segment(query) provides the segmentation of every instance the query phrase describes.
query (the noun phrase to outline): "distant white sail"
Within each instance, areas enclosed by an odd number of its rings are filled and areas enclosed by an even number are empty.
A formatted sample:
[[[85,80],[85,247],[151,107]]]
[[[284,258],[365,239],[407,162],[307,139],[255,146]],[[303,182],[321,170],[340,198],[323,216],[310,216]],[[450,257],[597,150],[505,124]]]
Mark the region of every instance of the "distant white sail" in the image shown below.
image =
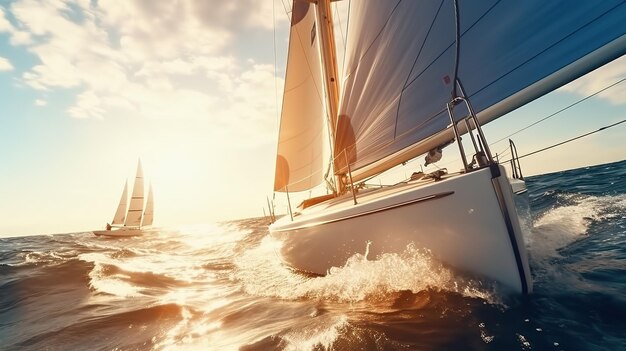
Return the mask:
[[[113,225],[118,225],[123,224],[126,216],[127,198],[127,181],[124,186],[123,192],[116,212],[114,218],[112,222]]]
[[[153,196],[151,184],[150,186],[145,209],[144,214],[142,226],[148,226],[152,225],[153,221]]]
[[[128,212],[125,224],[125,226],[140,226],[141,224],[143,211],[144,199],[144,194],[143,173],[141,163],[139,159],[136,176],[134,184]]]

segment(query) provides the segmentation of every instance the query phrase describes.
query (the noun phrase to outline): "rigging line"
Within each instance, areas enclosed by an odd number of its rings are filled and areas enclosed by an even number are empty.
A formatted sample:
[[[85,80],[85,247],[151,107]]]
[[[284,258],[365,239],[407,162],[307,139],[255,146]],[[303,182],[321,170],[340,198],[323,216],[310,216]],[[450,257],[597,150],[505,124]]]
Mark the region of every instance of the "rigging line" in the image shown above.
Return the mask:
[[[584,134],[564,141],[558,143],[532,152],[526,154],[518,157],[517,159],[519,159],[550,149],[576,140],[596,133],[610,128],[623,123],[626,122],[626,119],[620,121],[604,127],[598,129]],[[511,161],[511,159],[504,161],[500,163],[503,163]]]
[[[284,0],[281,0],[281,2],[285,11],[285,13],[288,19],[288,22],[291,23],[291,18],[289,17],[289,13],[293,12],[286,7]]]
[[[592,97],[597,95],[625,81],[626,81],[626,76],[618,81],[598,91],[563,108],[537,121],[519,130],[492,143],[489,145],[493,145],[498,143],[533,126],[550,118],[578,104],[587,100]]]
[[[454,0],[455,24],[455,63],[452,83],[453,87],[451,94],[453,99],[457,98],[457,83],[459,63],[460,49],[460,18],[458,0]]]
[[[506,148],[499,153],[495,154],[498,155],[499,157],[503,157],[509,154],[511,151],[509,147]]]
[[[492,146],[515,135],[529,128],[562,112],[578,104],[587,100],[592,97],[597,95],[625,81],[626,81],[626,76],[618,81],[607,86],[586,97],[575,102],[563,108],[558,111],[547,116],[517,131],[494,142],[488,145]],[[510,151],[509,145],[497,154],[501,157],[507,155]],[[444,164],[452,163],[452,161]],[[458,161],[459,159],[453,160]]]
[[[615,86],[620,83],[626,81],[626,76],[618,81],[572,104],[542,119],[507,136],[489,145],[493,145],[506,139],[547,119],[574,106]],[[626,119],[615,124],[605,127],[599,129],[595,131],[573,139],[552,146],[523,156],[517,157],[520,158],[560,145],[597,132],[614,126],[615,125],[625,122]],[[510,151],[509,147],[507,147],[497,154],[501,157],[506,156]],[[451,164],[460,160],[457,158],[441,165],[446,165]],[[404,165],[413,162],[418,158],[415,158],[404,163]],[[498,163],[509,162],[511,159],[504,161]]]
[[[506,145],[508,146],[504,148],[499,152],[495,154],[497,154],[501,156],[505,154],[507,153],[505,152],[510,152],[510,146]],[[491,145],[493,145],[492,143]]]
[[[346,72],[346,56],[347,50],[344,50],[343,55],[342,62],[343,60],[342,67],[342,82],[344,82],[344,78],[346,77],[345,70]],[[348,3],[348,13],[346,23],[346,37],[348,37],[349,26],[351,10],[351,0],[349,0]],[[346,42],[347,44],[347,40],[346,38]]]
[[[285,13],[289,14],[292,10],[292,6],[289,6],[289,9],[287,4],[289,3],[289,2],[286,4],[284,0],[281,0],[281,2],[283,6],[284,10],[285,8]]]
[[[337,2],[335,2],[335,11],[337,15],[337,19],[339,24],[339,31],[341,35],[343,45],[344,53],[346,49],[346,42],[342,29],[343,27],[341,22],[340,13],[339,11]]]

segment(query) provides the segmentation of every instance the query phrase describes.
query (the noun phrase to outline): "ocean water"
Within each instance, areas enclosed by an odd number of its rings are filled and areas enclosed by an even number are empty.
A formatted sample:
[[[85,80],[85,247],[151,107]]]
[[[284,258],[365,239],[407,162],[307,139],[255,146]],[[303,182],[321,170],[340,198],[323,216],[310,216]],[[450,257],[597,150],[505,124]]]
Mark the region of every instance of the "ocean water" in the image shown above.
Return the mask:
[[[304,277],[282,266],[274,251],[281,244],[267,236],[267,224],[263,218],[176,229],[161,229],[148,236],[123,239],[107,239],[84,233],[33,236],[0,239],[0,350],[618,350],[626,348],[626,161],[527,178],[534,225],[527,237],[535,293],[529,296],[502,296],[496,283],[467,277],[438,263],[427,253],[408,246],[405,253],[374,258],[356,254],[344,267],[337,267],[324,277]]]

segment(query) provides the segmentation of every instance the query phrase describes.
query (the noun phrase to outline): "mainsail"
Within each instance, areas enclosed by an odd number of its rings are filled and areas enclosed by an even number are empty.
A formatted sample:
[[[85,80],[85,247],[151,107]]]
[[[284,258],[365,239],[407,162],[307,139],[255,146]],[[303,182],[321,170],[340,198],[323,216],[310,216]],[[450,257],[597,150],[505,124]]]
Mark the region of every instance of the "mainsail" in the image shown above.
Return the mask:
[[[141,226],[144,201],[144,191],[143,176],[143,172],[140,159],[138,162],[136,177],[134,183],[128,212],[125,224],[125,226]]]
[[[117,209],[112,222],[113,225],[119,225],[123,224],[126,216],[127,198],[127,182],[125,182],[125,183],[122,195]]]
[[[335,144],[336,172],[345,173],[347,168],[344,160],[348,159],[356,182],[421,154],[453,138],[446,106],[451,99],[456,77],[461,83],[481,123],[485,123],[525,104],[626,53],[626,3],[622,0],[588,1],[545,0],[433,1],[401,1],[360,0],[351,2],[342,96]],[[458,39],[456,28],[457,15],[460,26]]]
[[[321,183],[323,176],[323,137],[324,115],[324,100],[322,74],[314,5],[304,1],[294,1],[291,22],[288,57],[277,154],[274,191],[300,191],[307,190]]]
[[[148,226],[152,225],[153,221],[153,196],[152,187],[150,184],[149,189],[148,196],[146,202],[146,206],[144,211],[143,220],[142,226]]]

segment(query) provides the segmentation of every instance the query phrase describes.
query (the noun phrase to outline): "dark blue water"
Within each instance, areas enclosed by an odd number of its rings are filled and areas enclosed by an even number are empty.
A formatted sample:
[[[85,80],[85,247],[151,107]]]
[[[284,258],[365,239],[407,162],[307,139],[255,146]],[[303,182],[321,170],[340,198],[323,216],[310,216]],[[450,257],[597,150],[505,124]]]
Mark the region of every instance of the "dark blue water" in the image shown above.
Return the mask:
[[[501,296],[495,283],[464,276],[441,265],[426,254],[409,247],[405,253],[370,259],[357,255],[344,267],[338,268],[325,277],[304,277],[285,268],[274,253],[280,244],[267,236],[267,224],[262,218],[184,228],[161,228],[147,237],[111,240],[84,233],[34,236],[0,239],[0,350],[406,350],[626,350],[626,161],[527,178],[534,225],[527,237],[535,293],[529,296]]]

